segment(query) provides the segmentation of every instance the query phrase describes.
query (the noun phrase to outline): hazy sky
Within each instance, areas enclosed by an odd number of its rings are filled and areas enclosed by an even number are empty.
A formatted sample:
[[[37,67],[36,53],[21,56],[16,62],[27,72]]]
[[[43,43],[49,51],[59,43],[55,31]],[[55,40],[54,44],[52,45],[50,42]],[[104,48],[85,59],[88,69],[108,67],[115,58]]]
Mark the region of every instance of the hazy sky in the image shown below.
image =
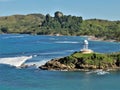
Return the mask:
[[[22,14],[39,13],[44,14],[44,15],[48,13],[53,16],[55,11],[60,11],[67,15],[69,15],[82,16],[84,20],[85,19],[96,18],[100,19],[115,20],[120,20],[120,0],[0,0],[0,16],[6,16],[16,14]]]

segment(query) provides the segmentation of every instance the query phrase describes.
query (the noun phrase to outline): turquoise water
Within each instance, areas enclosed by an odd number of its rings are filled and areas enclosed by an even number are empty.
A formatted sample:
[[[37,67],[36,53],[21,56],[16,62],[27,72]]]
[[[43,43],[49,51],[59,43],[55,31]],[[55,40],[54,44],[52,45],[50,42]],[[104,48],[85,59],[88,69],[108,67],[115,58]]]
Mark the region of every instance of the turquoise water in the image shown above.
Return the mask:
[[[120,73],[119,71],[111,72],[108,74],[103,75],[99,75],[95,73],[88,74],[85,72],[80,72],[54,71],[47,71],[39,70],[38,68],[34,67],[27,68],[23,69],[16,68],[16,67],[4,64],[0,64],[0,90],[120,90],[120,84],[119,86],[120,77]],[[26,35],[12,34],[9,34],[5,35],[0,35],[0,60],[4,58],[17,58],[23,56],[31,56],[33,57],[25,62],[26,64],[33,63],[33,64],[37,62],[39,66],[40,65],[43,64],[47,61],[53,58],[56,58],[66,56],[76,51],[78,51],[83,48],[82,43],[85,38],[86,37],[78,37],[72,36],[74,37],[66,36],[62,36],[58,37],[54,36],[38,36]],[[97,52],[103,53],[120,51],[120,43],[111,42],[93,41],[89,41],[90,44],[89,47],[90,48]],[[15,62],[10,62],[13,63]]]

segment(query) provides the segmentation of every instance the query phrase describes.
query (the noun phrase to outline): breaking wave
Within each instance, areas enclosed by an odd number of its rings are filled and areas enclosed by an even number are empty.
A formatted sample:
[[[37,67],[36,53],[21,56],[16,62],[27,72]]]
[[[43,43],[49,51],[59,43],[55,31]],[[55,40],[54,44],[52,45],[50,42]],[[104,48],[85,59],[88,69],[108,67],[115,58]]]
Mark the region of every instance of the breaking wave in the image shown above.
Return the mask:
[[[33,56],[22,56],[20,57],[16,57],[4,58],[0,58],[0,64],[7,64],[12,66],[19,67],[25,62],[29,59],[33,58],[31,57]]]
[[[50,60],[42,60],[41,61],[33,62],[29,62],[24,64],[28,66],[33,66],[33,65],[37,67],[37,68],[42,65],[43,65],[48,61]]]

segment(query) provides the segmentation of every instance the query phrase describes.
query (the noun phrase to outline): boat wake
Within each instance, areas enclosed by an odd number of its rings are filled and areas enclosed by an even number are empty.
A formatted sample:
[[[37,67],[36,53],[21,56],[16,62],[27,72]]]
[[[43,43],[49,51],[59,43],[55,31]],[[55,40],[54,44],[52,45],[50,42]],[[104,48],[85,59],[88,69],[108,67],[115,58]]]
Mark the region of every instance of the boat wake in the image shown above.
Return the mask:
[[[19,67],[29,59],[33,58],[31,57],[33,56],[23,56],[19,57],[15,57],[5,58],[0,58],[0,64],[7,64],[12,66]]]

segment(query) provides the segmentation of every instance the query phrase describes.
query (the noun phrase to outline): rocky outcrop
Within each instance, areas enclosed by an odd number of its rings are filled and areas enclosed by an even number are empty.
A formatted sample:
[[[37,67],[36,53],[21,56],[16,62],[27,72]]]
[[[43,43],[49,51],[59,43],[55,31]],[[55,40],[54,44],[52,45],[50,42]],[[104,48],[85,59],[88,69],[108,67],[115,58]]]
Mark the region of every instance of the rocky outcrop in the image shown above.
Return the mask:
[[[39,68],[43,70],[58,70],[62,71],[63,70],[72,71],[83,70],[81,71],[86,70],[84,71],[89,70],[93,69],[91,70],[96,69],[104,69],[105,70],[110,69],[117,68],[116,65],[111,65],[99,66],[101,67],[94,65],[83,64],[78,62],[75,64],[71,64],[73,63],[66,65],[67,64],[63,64],[58,60],[60,59],[55,59],[50,61],[49,61],[44,65],[40,66]]]
[[[118,60],[112,60],[114,55],[115,56],[117,54],[109,56],[108,54],[108,58],[107,55],[93,53],[91,54],[83,54],[79,52],[80,53],[75,53],[69,56],[62,58],[56,59],[52,59],[52,60],[47,62],[46,64],[39,67],[40,69],[45,70],[66,70],[71,71],[80,70],[84,71],[82,70],[101,69],[107,70],[108,69],[112,69],[119,68],[119,66],[117,66],[116,61]],[[117,58],[116,56],[115,58]],[[106,60],[107,59],[109,60]]]
[[[38,68],[45,70],[64,70],[69,68],[64,64],[60,63],[57,59],[49,61],[44,65],[43,65]]]

